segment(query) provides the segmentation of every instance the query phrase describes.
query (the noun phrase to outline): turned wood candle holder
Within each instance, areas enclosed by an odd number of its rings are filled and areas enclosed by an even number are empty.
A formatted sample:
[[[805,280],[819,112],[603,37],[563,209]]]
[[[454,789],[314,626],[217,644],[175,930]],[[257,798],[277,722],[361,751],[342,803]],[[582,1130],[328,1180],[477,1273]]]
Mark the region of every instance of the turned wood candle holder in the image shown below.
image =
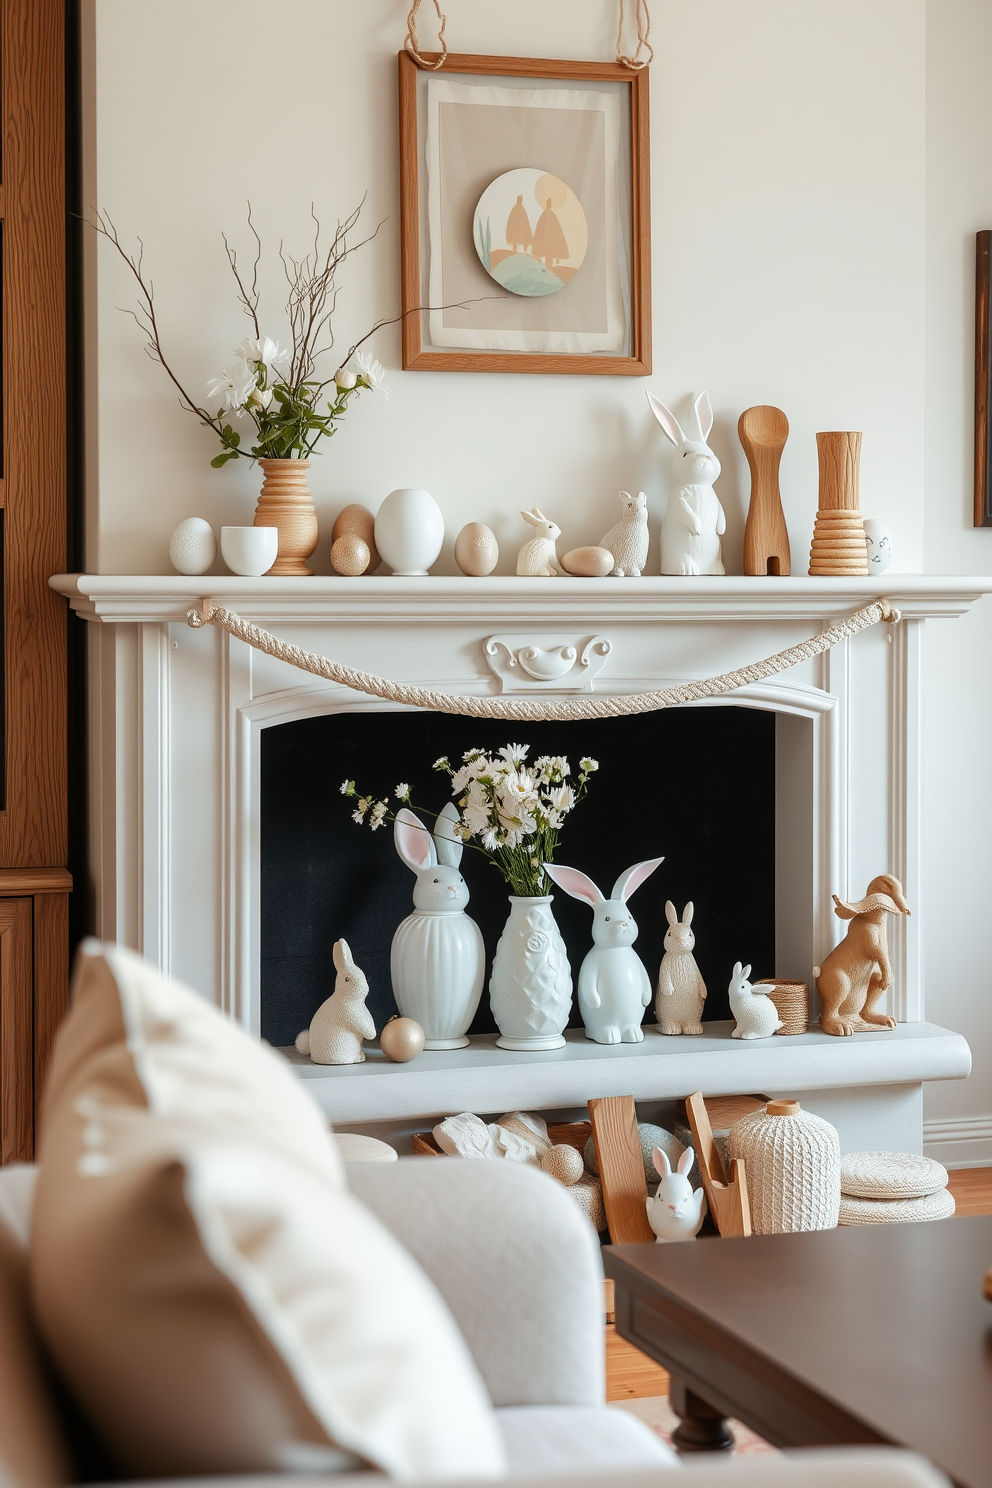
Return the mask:
[[[867,547],[863,520],[859,508],[859,465],[862,434],[850,431],[817,432],[819,471],[819,504],[811,547],[809,571],[810,576],[855,576],[868,574]]]

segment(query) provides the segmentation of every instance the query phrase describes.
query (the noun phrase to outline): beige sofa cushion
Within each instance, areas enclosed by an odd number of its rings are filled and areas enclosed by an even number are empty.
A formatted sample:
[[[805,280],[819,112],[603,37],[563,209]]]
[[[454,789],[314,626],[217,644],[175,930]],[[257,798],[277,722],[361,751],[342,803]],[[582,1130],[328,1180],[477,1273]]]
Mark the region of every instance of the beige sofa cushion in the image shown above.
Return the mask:
[[[497,1476],[506,1463],[494,1413],[463,1339],[436,1291],[408,1254],[350,1192],[324,1118],[284,1061],[195,995],[126,952],[87,941],[77,962],[72,1011],[60,1037],[46,1098],[32,1236],[32,1286],[41,1329],[65,1379],[125,1473],[143,1477],[372,1464],[397,1477]]]

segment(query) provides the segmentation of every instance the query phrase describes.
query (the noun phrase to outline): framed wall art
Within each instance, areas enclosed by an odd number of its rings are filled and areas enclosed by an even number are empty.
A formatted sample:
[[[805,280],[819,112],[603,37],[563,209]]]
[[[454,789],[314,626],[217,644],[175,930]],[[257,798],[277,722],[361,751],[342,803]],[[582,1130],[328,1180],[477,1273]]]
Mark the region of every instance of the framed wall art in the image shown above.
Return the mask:
[[[443,71],[422,69],[405,50],[399,56],[403,345],[403,369],[645,376],[651,372],[649,70],[632,71],[622,65],[447,54]]]
[[[974,456],[974,526],[979,527],[992,527],[992,231],[984,230],[976,234],[976,315]]]

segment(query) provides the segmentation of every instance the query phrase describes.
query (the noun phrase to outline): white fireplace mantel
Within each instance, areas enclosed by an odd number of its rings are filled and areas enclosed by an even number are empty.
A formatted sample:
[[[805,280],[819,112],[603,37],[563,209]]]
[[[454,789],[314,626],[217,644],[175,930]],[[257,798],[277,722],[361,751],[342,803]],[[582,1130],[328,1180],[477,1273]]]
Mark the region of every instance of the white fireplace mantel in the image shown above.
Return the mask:
[[[758,707],[776,714],[776,974],[806,978],[844,930],[830,911],[832,893],[858,898],[876,872],[892,871],[902,880],[914,914],[892,926],[894,985],[889,1008],[901,1023],[921,1024],[924,1017],[922,866],[922,630],[927,621],[959,617],[992,588],[992,578],[887,574],[878,579],[747,578],[553,579],[436,577],[272,578],[61,575],[50,582],[90,624],[90,813],[98,933],[131,946],[200,990],[250,1028],[259,1028],[259,780],[262,730],[311,715],[389,706],[277,662],[210,625],[196,631],[185,624],[186,612],[208,597],[305,648],[388,678],[462,694],[497,695],[501,685],[487,662],[486,642],[496,635],[513,646],[572,644],[596,636],[609,643],[592,687],[596,694],[638,692],[736,669],[796,644],[882,596],[902,612],[899,626],[879,625],[776,677],[700,705]],[[816,1041],[789,1059],[807,1059],[815,1087]]]

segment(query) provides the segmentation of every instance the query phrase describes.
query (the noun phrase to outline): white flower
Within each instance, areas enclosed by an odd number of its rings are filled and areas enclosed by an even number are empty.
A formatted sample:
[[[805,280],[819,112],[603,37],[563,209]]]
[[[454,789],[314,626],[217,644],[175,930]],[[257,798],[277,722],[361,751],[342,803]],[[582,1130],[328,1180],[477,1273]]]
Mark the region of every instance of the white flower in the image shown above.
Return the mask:
[[[462,790],[471,782],[482,776],[491,775],[494,771],[494,763],[479,751],[471,750],[466,752],[465,758],[466,762],[461,768],[452,775],[452,791],[456,793]]]
[[[365,812],[361,809],[355,809],[352,813],[352,819],[359,824],[363,824]]]
[[[354,793],[355,781],[346,779],[340,786],[340,793],[343,795],[350,795]]]
[[[491,806],[483,788],[478,781],[473,781],[464,800],[463,809],[463,820],[471,833],[482,833],[490,824]]]
[[[526,759],[529,752],[529,746],[517,744],[511,744],[504,747],[499,750],[499,755],[510,764],[514,766],[518,765]]]
[[[267,370],[271,369],[283,375],[289,370],[290,354],[282,349],[270,338],[254,338],[248,337],[235,350],[235,354],[254,369],[260,362]]]
[[[574,792],[570,786],[563,785],[556,790],[546,794],[546,799],[548,804],[553,812],[562,816],[572,809],[574,802]],[[560,826],[560,821],[554,824]]]
[[[349,391],[355,387],[358,379],[357,374],[343,367],[337,370],[334,375],[334,381],[338,388],[344,391]]]
[[[440,771],[446,771],[450,770],[450,763],[447,756],[442,756],[435,761],[432,769]]]
[[[543,756],[538,759],[534,767],[538,775],[550,784],[557,784],[570,773],[570,767],[567,758],[559,756]]]
[[[266,388],[264,389],[256,387],[252,393],[249,400],[250,406],[267,410],[272,402],[274,394],[272,388]]]
[[[378,801],[371,809],[369,824],[373,832],[379,828],[383,824],[387,809],[387,805],[385,801]]]
[[[207,389],[207,399],[214,403],[220,402],[221,409],[236,410],[241,409],[247,402],[256,385],[256,377],[253,371],[242,366],[225,369],[219,377],[212,380]]]
[[[381,391],[385,398],[389,398],[389,390],[384,381],[384,370],[381,364],[369,354],[361,350],[356,353],[355,358],[360,379],[373,391]]]
[[[394,792],[396,798],[402,801],[408,800],[410,793],[410,787],[408,783],[397,783]]]
[[[596,772],[599,768],[599,762],[589,757],[585,757],[580,760],[580,768],[584,773],[589,774]]]

